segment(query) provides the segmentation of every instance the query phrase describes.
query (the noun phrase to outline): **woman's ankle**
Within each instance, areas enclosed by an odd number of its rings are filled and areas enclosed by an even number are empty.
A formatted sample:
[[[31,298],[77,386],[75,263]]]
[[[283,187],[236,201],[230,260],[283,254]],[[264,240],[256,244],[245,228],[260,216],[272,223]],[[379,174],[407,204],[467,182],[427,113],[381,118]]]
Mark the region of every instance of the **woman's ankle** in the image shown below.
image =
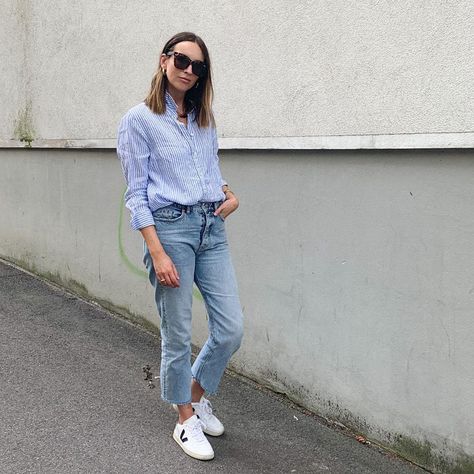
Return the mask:
[[[200,401],[205,392],[205,391],[198,382],[194,379],[192,380],[191,389],[191,393],[192,403],[196,403]]]
[[[178,405],[179,421],[178,419],[179,424],[183,424],[185,421],[193,416],[193,409],[191,403],[183,405]]]

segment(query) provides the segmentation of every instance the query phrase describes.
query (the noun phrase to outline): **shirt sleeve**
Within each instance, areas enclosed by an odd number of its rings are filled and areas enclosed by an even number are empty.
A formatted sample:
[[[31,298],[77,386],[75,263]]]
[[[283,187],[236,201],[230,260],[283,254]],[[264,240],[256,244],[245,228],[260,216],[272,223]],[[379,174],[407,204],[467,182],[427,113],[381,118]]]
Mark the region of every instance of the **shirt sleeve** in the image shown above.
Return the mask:
[[[219,157],[218,152],[219,148],[218,145],[217,132],[215,127],[213,127],[212,132],[213,152],[217,162],[219,162]],[[221,187],[228,184],[226,180],[221,177]],[[219,169],[219,174],[220,172],[220,167]]]
[[[125,195],[126,207],[131,211],[131,220],[130,224],[132,229],[137,230],[150,225],[154,225],[154,220],[148,202],[147,187],[148,189],[148,178],[150,151],[147,143],[146,136],[136,120],[128,114],[123,117],[119,126],[117,148],[117,153],[120,159],[123,173],[127,184],[127,189]]]

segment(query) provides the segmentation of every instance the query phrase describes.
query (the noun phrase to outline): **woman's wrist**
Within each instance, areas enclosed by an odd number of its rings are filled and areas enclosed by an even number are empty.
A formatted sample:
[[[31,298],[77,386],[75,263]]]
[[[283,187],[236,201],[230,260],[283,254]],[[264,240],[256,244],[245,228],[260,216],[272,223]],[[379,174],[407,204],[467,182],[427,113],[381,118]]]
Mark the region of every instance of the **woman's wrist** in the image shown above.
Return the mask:
[[[228,198],[228,194],[234,195],[234,194],[231,190],[228,185],[224,185],[222,188],[222,190],[225,196],[226,196],[226,200]]]
[[[148,226],[144,228],[140,229],[140,231],[147,245],[150,254],[152,258],[159,258],[165,254],[164,248],[163,248],[156,232],[156,228],[153,224],[153,226]]]

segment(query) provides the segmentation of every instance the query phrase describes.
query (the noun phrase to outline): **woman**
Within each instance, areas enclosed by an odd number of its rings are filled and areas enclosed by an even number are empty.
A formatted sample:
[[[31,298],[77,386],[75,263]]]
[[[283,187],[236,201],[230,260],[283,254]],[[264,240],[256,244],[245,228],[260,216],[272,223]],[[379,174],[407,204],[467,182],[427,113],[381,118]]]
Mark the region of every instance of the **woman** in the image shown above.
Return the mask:
[[[117,149],[127,183],[126,204],[131,212],[131,228],[140,230],[145,242],[144,262],[148,270],[161,320],[162,353],[160,378],[162,398],[173,405],[180,415],[172,436],[187,454],[197,459],[208,460],[214,457],[213,449],[204,434],[219,436],[225,431],[222,423],[213,415],[211,406],[204,393],[215,393],[230,357],[239,348],[242,335],[242,315],[237,286],[226,237],[224,221],[239,205],[237,198],[222,178],[218,165],[217,138],[211,105],[213,94],[209,53],[202,39],[194,34],[185,32],[174,36],[164,45],[158,69],[152,80],[150,92],[144,102],[132,108],[121,120]],[[203,296],[208,314],[209,337],[191,367],[191,311],[194,282]]]

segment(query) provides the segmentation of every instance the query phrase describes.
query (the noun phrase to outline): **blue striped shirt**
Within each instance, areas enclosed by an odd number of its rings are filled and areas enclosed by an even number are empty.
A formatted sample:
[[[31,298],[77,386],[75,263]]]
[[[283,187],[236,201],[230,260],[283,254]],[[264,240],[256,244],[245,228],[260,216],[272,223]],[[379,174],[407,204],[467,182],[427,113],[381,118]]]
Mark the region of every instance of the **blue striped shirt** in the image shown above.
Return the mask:
[[[131,213],[131,227],[135,230],[154,224],[152,212],[173,202],[185,205],[191,205],[201,202],[213,202],[225,199],[222,187],[226,183],[222,178],[219,167],[217,136],[215,127],[199,128],[192,113],[188,115],[187,126],[177,120],[177,107],[170,94],[166,92],[166,112],[160,115],[152,112],[145,103],[141,103],[129,110],[121,120],[118,133],[117,153],[121,161],[122,168],[127,184],[127,190],[125,196],[126,205]]]

